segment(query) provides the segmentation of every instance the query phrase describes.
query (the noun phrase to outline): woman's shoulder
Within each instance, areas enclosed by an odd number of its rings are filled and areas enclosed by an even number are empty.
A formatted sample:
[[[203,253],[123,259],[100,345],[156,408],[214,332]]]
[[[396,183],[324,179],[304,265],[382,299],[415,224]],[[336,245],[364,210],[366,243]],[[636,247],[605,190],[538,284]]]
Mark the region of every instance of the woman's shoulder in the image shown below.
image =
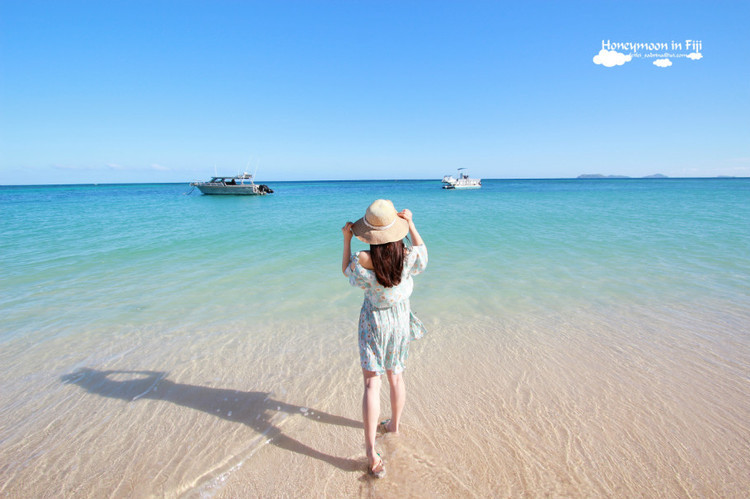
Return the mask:
[[[364,250],[358,252],[357,255],[359,264],[364,268],[369,270],[373,270],[374,268],[372,263],[372,259],[369,251]]]

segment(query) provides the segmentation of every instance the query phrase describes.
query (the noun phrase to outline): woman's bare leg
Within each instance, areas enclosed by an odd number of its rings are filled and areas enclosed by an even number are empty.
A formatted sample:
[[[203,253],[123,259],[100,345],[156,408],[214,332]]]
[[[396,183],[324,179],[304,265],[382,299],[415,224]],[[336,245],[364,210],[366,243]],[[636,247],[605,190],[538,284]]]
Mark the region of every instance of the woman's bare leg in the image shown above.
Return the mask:
[[[375,451],[375,441],[377,430],[378,419],[380,414],[380,396],[381,378],[377,373],[363,369],[364,385],[364,392],[362,406],[366,448],[366,452],[371,470],[379,461]],[[380,467],[376,466],[375,472],[379,471]]]
[[[387,373],[390,389],[391,415],[391,420],[386,429],[389,432],[394,433],[398,432],[401,415],[405,404],[406,391],[402,373],[395,374],[389,369]]]

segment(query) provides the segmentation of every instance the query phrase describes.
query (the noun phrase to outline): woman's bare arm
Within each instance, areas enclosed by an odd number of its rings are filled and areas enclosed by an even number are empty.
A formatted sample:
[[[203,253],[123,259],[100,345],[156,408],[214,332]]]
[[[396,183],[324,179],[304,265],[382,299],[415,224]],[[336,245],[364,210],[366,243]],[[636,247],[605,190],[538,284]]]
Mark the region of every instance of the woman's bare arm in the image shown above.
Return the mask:
[[[352,227],[352,222],[347,222],[343,228],[342,226],[343,242],[342,272],[346,275],[346,269],[349,264],[351,257],[351,240],[353,236]]]
[[[417,246],[424,245],[424,242],[419,234],[413,221],[413,216],[411,211],[407,209],[403,209],[398,215],[407,221],[409,225],[409,232],[413,245]]]

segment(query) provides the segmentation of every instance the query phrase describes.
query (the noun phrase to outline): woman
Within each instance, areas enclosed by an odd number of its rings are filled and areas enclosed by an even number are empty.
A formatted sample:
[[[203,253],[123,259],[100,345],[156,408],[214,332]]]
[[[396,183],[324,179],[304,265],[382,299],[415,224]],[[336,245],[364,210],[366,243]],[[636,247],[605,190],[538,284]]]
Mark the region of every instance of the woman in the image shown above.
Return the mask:
[[[391,201],[380,199],[369,206],[364,217],[354,223],[347,222],[342,229],[344,242],[342,269],[352,285],[366,290],[359,318],[359,336],[360,358],[364,380],[363,413],[365,440],[370,473],[379,478],[385,475],[384,462],[375,450],[381,376],[386,372],[390,388],[391,418],[379,424],[384,431],[397,433],[405,400],[405,388],[402,374],[408,354],[409,340],[421,338],[425,332],[423,324],[411,313],[409,300],[413,287],[412,277],[425,269],[428,258],[426,248],[413,222],[411,210],[405,209],[398,214]],[[351,254],[351,240],[353,236],[370,245],[370,250]],[[407,250],[403,240],[408,232],[413,246]]]

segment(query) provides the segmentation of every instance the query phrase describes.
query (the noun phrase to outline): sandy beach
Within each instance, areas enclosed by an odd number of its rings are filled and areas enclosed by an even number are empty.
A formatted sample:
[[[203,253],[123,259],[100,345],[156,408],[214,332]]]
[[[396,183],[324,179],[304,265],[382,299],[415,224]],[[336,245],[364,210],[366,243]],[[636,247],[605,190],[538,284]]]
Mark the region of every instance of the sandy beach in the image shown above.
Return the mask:
[[[140,371],[125,358],[110,360],[98,369],[82,368],[54,380],[59,386],[6,422],[17,430],[3,441],[4,454],[25,466],[4,467],[2,492],[5,497],[291,497],[516,497],[520,496],[625,497],[742,497],[750,486],[746,472],[750,466],[750,404],[742,369],[750,360],[744,351],[730,361],[705,358],[716,346],[700,343],[701,336],[689,334],[690,310],[676,311],[683,323],[614,310],[592,324],[590,314],[487,319],[468,328],[459,322],[430,322],[430,337],[414,345],[407,374],[408,402],[401,434],[378,437],[388,468],[388,478],[376,481],[366,474],[360,423],[360,375],[346,331],[353,323],[336,324],[341,340],[333,349],[309,348],[309,341],[327,335],[322,326],[276,331],[273,341],[249,344],[230,332],[192,342],[159,371]],[[54,403],[42,431],[24,431],[25,412]],[[664,328],[675,334],[646,348],[632,343],[632,334],[666,338]],[[142,353],[164,348],[164,341],[182,341],[178,336],[135,344]],[[610,334],[615,325],[626,323],[628,334]],[[321,375],[320,363],[340,376]],[[383,390],[384,416],[388,391]]]

